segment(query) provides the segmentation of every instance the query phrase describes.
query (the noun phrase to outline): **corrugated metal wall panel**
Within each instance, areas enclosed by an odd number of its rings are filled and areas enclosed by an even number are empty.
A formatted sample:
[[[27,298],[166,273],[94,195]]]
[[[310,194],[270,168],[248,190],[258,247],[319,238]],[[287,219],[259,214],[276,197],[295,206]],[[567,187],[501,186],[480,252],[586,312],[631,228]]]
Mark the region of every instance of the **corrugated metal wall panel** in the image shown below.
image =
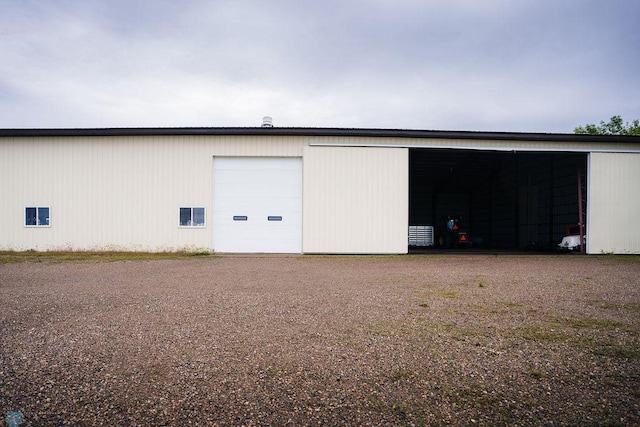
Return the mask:
[[[276,137],[257,142],[253,137],[221,137],[199,136],[178,137],[156,136],[135,137],[70,137],[6,138],[0,141],[0,172],[3,184],[0,188],[0,198],[4,206],[0,211],[0,248],[19,250],[148,250],[155,251],[212,248],[211,213],[213,194],[213,157],[222,155],[300,157],[302,153],[302,141],[289,137]],[[178,228],[179,207],[206,207],[207,222],[206,228]],[[24,228],[24,209],[28,206],[50,206],[51,228]]]
[[[588,193],[589,206],[587,216],[587,253],[609,253],[640,254],[640,187],[640,154],[591,153],[589,157],[588,186]]]
[[[315,147],[307,147],[304,152],[303,179],[303,253],[407,253],[408,211],[408,150],[391,148]]]
[[[637,152],[638,148],[637,144],[630,143],[604,142],[587,142],[578,144],[574,142],[546,141],[541,140],[533,141],[489,140],[453,139],[435,138],[402,138],[356,137],[313,137],[308,139],[311,144],[345,145],[382,146],[415,147],[452,148],[461,148],[508,151],[547,151],[551,152],[558,151],[572,152],[579,151],[585,152],[589,151],[622,152],[626,151]]]

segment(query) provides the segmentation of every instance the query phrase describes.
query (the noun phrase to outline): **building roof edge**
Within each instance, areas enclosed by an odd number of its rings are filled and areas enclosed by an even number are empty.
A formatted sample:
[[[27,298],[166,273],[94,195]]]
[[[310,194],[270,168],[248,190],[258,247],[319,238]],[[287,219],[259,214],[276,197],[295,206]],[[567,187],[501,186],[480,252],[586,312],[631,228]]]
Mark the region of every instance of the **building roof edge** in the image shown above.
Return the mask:
[[[486,131],[461,131],[439,130],[399,129],[365,128],[275,127],[121,127],[119,128],[16,128],[12,129],[4,128],[0,129],[0,137],[71,137],[94,136],[253,136],[257,135],[262,136],[268,135],[279,136],[306,136],[319,137],[324,136],[341,137],[431,138],[436,139],[493,140],[529,141],[592,142],[611,142],[640,143],[640,136],[616,135],[595,135],[564,133],[506,132]]]

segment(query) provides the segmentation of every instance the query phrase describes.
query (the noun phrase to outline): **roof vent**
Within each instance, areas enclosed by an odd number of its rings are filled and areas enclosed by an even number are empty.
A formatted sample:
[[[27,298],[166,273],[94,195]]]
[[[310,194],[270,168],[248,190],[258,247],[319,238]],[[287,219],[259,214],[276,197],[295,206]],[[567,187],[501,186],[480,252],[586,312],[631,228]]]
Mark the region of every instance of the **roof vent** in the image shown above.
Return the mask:
[[[261,127],[273,127],[273,121],[272,117],[268,116],[264,116],[262,122]]]

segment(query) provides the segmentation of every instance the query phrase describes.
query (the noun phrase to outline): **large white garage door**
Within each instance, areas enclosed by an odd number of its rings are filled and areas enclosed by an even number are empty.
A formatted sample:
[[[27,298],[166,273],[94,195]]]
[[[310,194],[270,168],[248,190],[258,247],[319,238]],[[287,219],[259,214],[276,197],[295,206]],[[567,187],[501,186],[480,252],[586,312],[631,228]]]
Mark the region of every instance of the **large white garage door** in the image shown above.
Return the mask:
[[[215,252],[286,253],[300,253],[302,249],[302,160],[298,158],[221,158],[214,158],[213,242]]]

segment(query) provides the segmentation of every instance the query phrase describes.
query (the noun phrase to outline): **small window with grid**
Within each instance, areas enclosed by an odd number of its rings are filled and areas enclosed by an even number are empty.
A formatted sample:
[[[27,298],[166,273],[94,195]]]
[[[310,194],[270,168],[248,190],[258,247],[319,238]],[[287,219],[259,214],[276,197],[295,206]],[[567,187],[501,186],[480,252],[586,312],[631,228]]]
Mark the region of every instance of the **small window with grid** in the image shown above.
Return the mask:
[[[30,227],[50,227],[50,207],[25,207],[25,226]]]
[[[205,227],[205,207],[179,207],[179,227]]]

